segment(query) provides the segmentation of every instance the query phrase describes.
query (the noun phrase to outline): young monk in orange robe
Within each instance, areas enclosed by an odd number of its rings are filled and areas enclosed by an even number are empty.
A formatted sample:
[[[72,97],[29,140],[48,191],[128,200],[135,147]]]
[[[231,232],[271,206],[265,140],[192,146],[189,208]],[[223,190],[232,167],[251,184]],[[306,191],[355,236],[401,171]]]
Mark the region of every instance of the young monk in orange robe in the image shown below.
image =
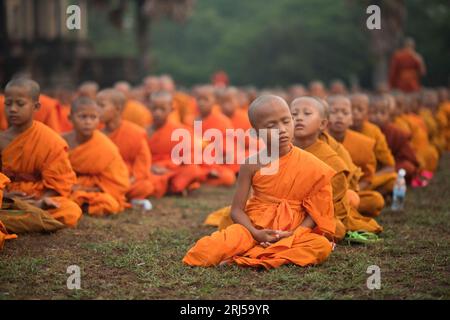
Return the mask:
[[[363,175],[359,181],[357,192],[360,198],[358,211],[365,215],[371,216],[375,216],[379,215],[384,206],[384,201],[382,195],[375,191],[369,190],[376,167],[376,160],[374,150],[375,144],[375,140],[352,130],[348,129],[352,122],[352,112],[351,103],[349,99],[343,96],[331,96],[327,99],[330,109],[330,115],[328,129],[329,134],[343,145],[350,155],[354,164],[362,169]]]
[[[423,169],[433,173],[436,169],[438,164],[439,156],[438,150],[430,143],[428,136],[427,128],[422,118],[418,115],[419,109],[419,104],[415,95],[410,95],[407,97],[406,112],[404,119],[408,126],[411,133],[411,143],[416,154],[417,158]]]
[[[127,199],[144,199],[153,194],[155,189],[151,172],[150,173],[151,161],[151,156],[147,141],[146,131],[138,125],[121,118],[121,113],[125,105],[126,99],[124,95],[119,91],[114,89],[106,89],[101,91],[97,95],[97,103],[101,111],[101,115],[100,119],[105,125],[103,131],[114,143],[118,148],[123,160],[127,166],[130,177],[130,189],[127,194]]]
[[[202,127],[203,135],[207,130],[212,129],[219,130],[222,136],[223,144],[223,154],[214,155],[216,159],[222,157],[223,164],[216,163],[212,164],[203,164],[201,165],[206,177],[207,175],[206,183],[212,185],[219,186],[217,185],[230,186],[236,182],[235,173],[225,162],[227,153],[226,146],[226,140],[227,136],[226,129],[233,129],[233,126],[230,120],[220,112],[213,113],[212,110],[215,101],[213,88],[210,86],[203,86],[196,89],[196,97],[200,114],[200,118],[198,120],[202,121]],[[214,143],[213,139],[210,143]],[[205,142],[207,145],[209,142]]]
[[[270,138],[265,141],[271,155],[277,147],[280,156],[269,164],[271,169],[263,171],[269,167],[262,166],[258,156],[254,164],[243,164],[240,170],[237,189],[232,203],[231,216],[235,223],[223,230],[215,232],[210,236],[203,237],[188,251],[183,260],[185,264],[193,266],[216,266],[220,264],[233,263],[243,266],[274,268],[290,263],[301,266],[314,265],[324,262],[332,251],[332,245],[327,237],[333,238],[335,230],[332,196],[331,179],[336,172],[312,155],[292,145],[293,124],[288,105],[280,97],[265,95],[255,100],[249,108],[249,116],[253,126],[257,130],[261,129],[278,130],[279,138],[272,142]],[[251,187],[255,193],[248,199]]]
[[[379,191],[382,195],[391,195],[397,176],[395,169],[395,159],[386,141],[386,138],[378,127],[368,121],[369,111],[369,96],[360,93],[352,95],[350,99],[352,104],[352,115],[353,123],[351,127],[354,130],[362,134],[375,140],[375,146],[374,150],[377,163],[377,167],[371,182],[370,189]]]
[[[68,158],[67,145],[61,137],[47,126],[37,121],[33,121],[33,116],[40,106],[39,99],[39,85],[34,81],[27,79],[16,79],[9,82],[5,91],[5,109],[10,127],[5,131],[0,133],[0,145],[2,164],[1,171],[13,181],[7,185],[4,197],[20,199],[47,211],[51,216],[65,225],[72,227],[76,225],[81,216],[81,210],[77,204],[68,199],[72,186],[77,180]]]
[[[441,154],[445,151],[446,147],[446,139],[443,131],[440,127],[438,123],[438,116],[439,118],[438,108],[439,100],[437,92],[433,90],[427,89],[422,92],[420,99],[420,106],[419,115],[423,120],[426,126],[430,143],[438,150],[439,154]]]
[[[148,144],[152,152],[153,160],[152,171],[155,176],[162,180],[167,179],[168,183],[159,183],[160,188],[156,192],[161,196],[168,192],[178,194],[185,194],[189,191],[199,187],[199,181],[203,179],[203,170],[197,165],[192,162],[193,158],[189,159],[189,163],[177,162],[180,159],[174,159],[178,156],[183,157],[183,154],[179,155],[171,155],[178,142],[175,138],[172,142],[172,136],[175,130],[184,130],[193,140],[193,132],[189,127],[172,121],[168,119],[173,107],[172,95],[167,92],[152,93],[150,105],[152,114],[154,119],[153,125],[147,129],[148,137]],[[192,149],[194,141],[185,145],[190,149],[188,150],[182,150],[192,155],[193,153]]]
[[[17,234],[11,234],[7,231],[5,226],[4,225],[0,219],[0,251],[3,249],[5,240],[15,239],[17,238]],[[10,183],[10,179],[6,176],[0,172],[0,206],[1,206],[3,199],[3,191],[8,183]]]
[[[152,116],[150,112],[144,104],[137,100],[131,98],[131,89],[130,84],[124,81],[120,81],[115,84],[114,88],[122,93],[126,97],[126,102],[122,112],[122,119],[128,121],[145,128],[152,123]]]
[[[450,152],[450,102],[448,90],[444,87],[438,89],[439,101],[439,105],[437,115],[437,119],[440,127],[443,133],[446,143],[446,150]]]
[[[406,171],[406,180],[410,182],[417,177],[420,171],[419,164],[410,143],[408,134],[394,126],[391,122],[389,102],[386,96],[373,96],[370,100],[370,110],[369,117],[371,122],[375,124],[381,129],[385,136],[390,149],[392,152],[395,159],[396,169],[397,171],[402,168]]]
[[[322,101],[318,99],[310,97],[302,97],[294,100],[291,104],[290,108],[294,121],[294,145],[302,149],[311,153],[324,162],[336,171],[335,176],[331,180],[333,192],[334,213],[336,221],[336,232],[335,236],[337,240],[342,240],[347,231],[361,231],[378,233],[382,231],[382,227],[373,219],[361,215],[355,208],[350,205],[347,193],[349,186],[347,178],[349,176],[350,170],[345,163],[333,149],[326,143],[319,139],[320,134],[326,129],[328,122],[328,106]]]
[[[77,175],[77,183],[72,189],[71,198],[81,206],[86,213],[96,216],[121,213],[127,205],[125,196],[130,187],[128,171],[117,147],[106,135],[96,129],[99,123],[100,111],[95,101],[89,98],[83,97],[73,101],[70,117],[75,130],[64,136],[70,147],[69,156],[71,164]]]

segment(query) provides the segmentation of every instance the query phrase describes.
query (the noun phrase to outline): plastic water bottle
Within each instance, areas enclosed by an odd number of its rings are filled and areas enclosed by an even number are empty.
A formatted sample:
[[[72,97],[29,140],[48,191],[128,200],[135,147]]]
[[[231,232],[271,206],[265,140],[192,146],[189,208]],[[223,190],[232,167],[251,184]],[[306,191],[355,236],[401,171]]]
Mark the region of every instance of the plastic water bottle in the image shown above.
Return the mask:
[[[391,208],[394,211],[402,211],[404,208],[404,204],[406,193],[407,185],[406,187],[406,182],[405,178],[406,172],[403,168],[398,171],[397,179],[393,189],[393,196]]]

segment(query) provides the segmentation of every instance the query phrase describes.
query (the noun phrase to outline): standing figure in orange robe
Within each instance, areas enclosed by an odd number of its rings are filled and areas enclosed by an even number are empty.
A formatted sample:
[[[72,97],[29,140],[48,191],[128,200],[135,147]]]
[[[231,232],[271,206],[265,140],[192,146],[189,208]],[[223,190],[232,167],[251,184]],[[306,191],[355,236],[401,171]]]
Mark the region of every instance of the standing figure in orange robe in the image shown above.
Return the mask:
[[[152,176],[150,169],[152,161],[150,151],[147,142],[147,138],[145,129],[131,122],[122,119],[121,114],[124,109],[126,101],[125,97],[120,91],[113,89],[107,89],[100,91],[97,95],[97,103],[100,108],[101,112],[100,120],[105,124],[103,131],[114,143],[119,149],[119,151],[128,169],[130,181],[130,189],[127,194],[127,199],[144,199],[153,194],[155,189]]]
[[[426,68],[422,58],[415,50],[415,43],[413,39],[407,38],[404,43],[403,47],[395,52],[391,60],[389,75],[389,81],[391,89],[398,89],[407,92],[414,92],[420,90],[420,77],[426,74]]]
[[[331,180],[336,172],[311,154],[293,146],[291,142],[293,131],[293,122],[287,103],[278,96],[264,95],[256,99],[249,108],[249,117],[254,128],[259,129],[277,130],[279,135],[277,141],[272,141],[269,135],[265,141],[269,154],[274,154],[277,147],[279,156],[263,167],[259,156],[252,161],[241,166],[237,188],[232,202],[231,217],[235,223],[222,230],[202,238],[188,251],[183,260],[185,264],[192,266],[216,266],[221,264],[234,263],[241,266],[272,268],[291,263],[301,266],[315,265],[324,262],[332,251],[332,245],[328,239],[333,238],[336,228],[334,219]],[[248,199],[252,187],[253,195]]]
[[[217,159],[222,159],[222,163],[218,163],[218,160],[211,164],[203,163],[201,166],[205,173],[207,184],[218,186],[219,185],[230,186],[234,184],[236,180],[235,173],[225,162],[227,153],[226,146],[227,133],[225,129],[234,129],[230,120],[221,112],[211,112],[215,103],[214,90],[211,86],[203,86],[196,89],[196,97],[200,115],[199,119],[202,123],[203,136],[207,130],[212,129],[218,130],[221,135],[223,144],[223,153],[219,154],[210,154]],[[212,141],[203,141],[207,148],[209,144],[217,144],[214,138]]]
[[[152,153],[153,158],[152,171],[155,177],[160,180],[156,192],[159,197],[167,193],[181,194],[186,195],[188,191],[199,188],[199,181],[203,180],[203,171],[200,166],[193,163],[192,154],[193,156],[193,132],[191,128],[181,124],[173,122],[168,119],[173,107],[172,94],[164,91],[152,94],[150,105],[152,114],[154,119],[153,125],[147,129],[148,139],[148,145]],[[176,130],[183,131],[188,135],[191,140],[186,143],[177,141],[173,135]],[[185,147],[180,154],[173,154],[174,150],[180,142]],[[189,159],[187,163],[182,161],[185,156]]]
[[[359,93],[357,94],[353,94],[350,99],[352,104],[352,115],[353,123],[351,127],[354,130],[362,134],[375,140],[375,146],[374,150],[376,159],[376,169],[370,187],[371,190],[376,190],[385,195],[391,195],[397,178],[397,175],[395,169],[395,160],[387,143],[386,138],[378,127],[368,121],[369,113],[369,96]]]
[[[81,206],[84,212],[96,216],[119,213],[127,207],[126,198],[130,185],[127,167],[117,147],[108,137],[98,130],[100,111],[95,101],[89,98],[82,97],[75,100],[72,104],[70,117],[75,130],[63,136],[70,147],[69,156],[71,164],[77,175],[77,183],[73,186],[71,198]]]
[[[379,233],[384,229],[372,218],[362,216],[356,208],[352,207],[349,201],[347,192],[349,187],[348,178],[350,170],[345,163],[333,149],[325,142],[319,139],[320,134],[325,130],[328,124],[328,105],[320,99],[309,97],[303,97],[295,99],[291,104],[290,108],[294,121],[294,145],[302,149],[311,153],[324,162],[337,172],[331,180],[333,192],[334,213],[336,221],[336,231],[335,236],[337,240],[342,240],[347,231],[358,231]]]
[[[128,121],[145,128],[152,123],[152,116],[150,112],[144,104],[139,101],[135,99],[131,98],[131,87],[129,83],[124,81],[116,82],[113,88],[119,91],[125,96],[126,100],[125,105],[122,112],[122,119]]]
[[[40,122],[33,120],[33,116],[40,106],[39,99],[40,89],[37,83],[28,79],[15,79],[8,83],[5,90],[5,110],[9,125],[8,129],[0,134],[1,170],[12,182],[7,185],[4,197],[21,199],[47,211],[51,216],[65,225],[72,227],[76,225],[81,216],[81,210],[78,205],[69,199],[71,189],[76,180],[76,176],[70,164],[68,156],[68,147],[64,140],[54,131]]]
[[[327,98],[330,109],[330,114],[328,130],[331,136],[343,145],[350,155],[354,164],[361,168],[363,174],[360,179],[357,191],[360,199],[358,208],[358,211],[367,216],[375,216],[379,215],[384,206],[384,200],[382,195],[378,192],[370,189],[376,166],[376,159],[374,150],[375,146],[375,140],[349,129],[352,123],[352,111],[350,99],[343,96],[331,96]]]

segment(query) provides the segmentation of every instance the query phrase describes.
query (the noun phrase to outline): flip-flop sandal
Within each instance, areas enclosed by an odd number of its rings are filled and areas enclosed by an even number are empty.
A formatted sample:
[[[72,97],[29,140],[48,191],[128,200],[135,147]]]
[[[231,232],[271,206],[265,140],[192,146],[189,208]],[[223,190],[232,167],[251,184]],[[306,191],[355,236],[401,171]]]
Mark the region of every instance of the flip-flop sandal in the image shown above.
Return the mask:
[[[379,238],[376,234],[369,232],[348,231],[345,238],[343,239],[350,243],[354,243],[369,244],[375,243],[383,241],[383,239]]]

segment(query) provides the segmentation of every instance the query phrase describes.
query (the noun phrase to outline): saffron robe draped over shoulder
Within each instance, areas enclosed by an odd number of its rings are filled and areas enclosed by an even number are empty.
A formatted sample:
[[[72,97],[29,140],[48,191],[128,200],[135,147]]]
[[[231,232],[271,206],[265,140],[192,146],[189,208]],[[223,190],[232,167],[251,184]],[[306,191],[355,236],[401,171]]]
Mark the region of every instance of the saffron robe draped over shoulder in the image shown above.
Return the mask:
[[[70,161],[77,175],[77,185],[87,188],[98,188],[102,191],[97,192],[82,190],[73,190],[71,198],[81,206],[88,204],[88,212],[90,215],[101,216],[107,214],[116,214],[122,212],[127,205],[125,196],[130,187],[128,170],[120,154],[118,149],[110,139],[100,131],[96,130],[90,140],[70,150],[69,155]]]
[[[145,128],[152,123],[152,116],[151,112],[147,109],[145,105],[138,101],[133,99],[129,99],[126,103],[124,109],[122,113],[122,119],[126,120],[135,124],[143,128]]]
[[[2,172],[10,178],[11,182],[6,186],[6,190],[11,191],[20,191],[40,198],[46,189],[51,189],[57,192],[60,196],[50,198],[59,205],[59,208],[47,210],[53,217],[68,226],[75,226],[81,216],[81,210],[78,205],[68,199],[73,185],[76,181],[76,176],[69,161],[67,144],[58,134],[48,127],[40,122],[34,120],[32,126],[13,140],[2,152]]]
[[[333,210],[331,179],[335,174],[334,170],[312,155],[293,146],[290,152],[277,160],[279,165],[277,173],[270,175],[263,175],[260,170],[255,173],[252,179],[253,196],[248,200],[245,210],[254,226],[259,229],[267,229],[292,231],[293,235],[282,239],[266,248],[259,245],[245,227],[239,224],[233,224],[223,230],[215,232],[210,236],[203,237],[191,248],[183,259],[184,263],[193,266],[214,266],[224,262],[232,262],[242,266],[273,268],[289,263],[305,266],[322,263],[331,254],[332,246],[328,239],[324,236],[333,237],[336,229]],[[316,222],[314,230],[300,226],[307,214]]]
[[[147,142],[147,138],[146,131],[141,127],[133,123],[126,120],[122,120],[120,126],[113,132],[109,136],[109,137],[119,149],[122,158],[127,166],[131,182],[130,190],[127,194],[128,199],[144,199],[153,194],[155,189],[151,172],[151,166],[152,162],[151,155]]]
[[[180,193],[195,187],[194,185],[203,179],[204,174],[199,165],[194,164],[192,157],[190,163],[184,163],[178,164],[173,161],[179,159],[172,159],[172,152],[178,143],[183,143],[180,141],[172,140],[172,135],[175,130],[183,130],[191,137],[191,142],[184,145],[191,150],[182,150],[193,154],[193,144],[195,143],[192,130],[188,127],[181,124],[170,121],[166,121],[164,125],[154,131],[148,139],[148,144],[152,154],[153,160],[153,164],[167,169],[168,173],[162,176],[154,178],[169,180],[166,184],[159,183],[157,193],[161,196],[169,192],[176,193]],[[183,153],[176,155],[183,156]]]

